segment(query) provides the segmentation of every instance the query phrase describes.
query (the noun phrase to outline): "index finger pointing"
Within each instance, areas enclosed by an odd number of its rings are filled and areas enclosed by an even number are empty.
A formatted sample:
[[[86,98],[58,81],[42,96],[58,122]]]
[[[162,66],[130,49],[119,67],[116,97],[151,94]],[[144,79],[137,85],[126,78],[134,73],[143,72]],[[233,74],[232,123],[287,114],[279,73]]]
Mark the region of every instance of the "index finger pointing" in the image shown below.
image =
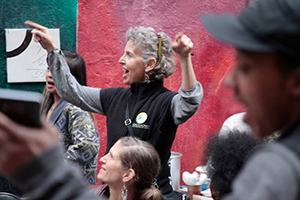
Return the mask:
[[[24,24],[33,28],[40,30],[46,30],[47,28],[41,25],[31,21],[27,20],[27,22],[26,20]]]

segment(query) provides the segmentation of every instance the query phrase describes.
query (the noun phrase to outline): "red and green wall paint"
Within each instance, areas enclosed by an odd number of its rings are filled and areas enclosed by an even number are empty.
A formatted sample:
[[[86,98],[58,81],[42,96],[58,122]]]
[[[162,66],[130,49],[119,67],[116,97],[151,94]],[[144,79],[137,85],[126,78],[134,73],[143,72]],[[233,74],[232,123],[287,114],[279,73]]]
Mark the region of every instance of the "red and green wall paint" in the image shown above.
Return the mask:
[[[179,127],[172,150],[182,153],[181,164],[181,171],[192,171],[201,164],[201,158],[203,151],[203,145],[208,135],[216,134],[225,119],[231,115],[242,110],[241,106],[233,100],[232,92],[223,85],[223,79],[234,63],[234,52],[232,48],[220,43],[210,36],[201,23],[200,15],[207,13],[238,13],[246,4],[247,0],[242,1],[236,0],[106,0],[55,0],[51,1],[37,0],[1,0],[0,15],[1,19],[0,24],[0,87],[37,91],[43,92],[44,83],[7,84],[6,79],[5,42],[4,28],[25,28],[24,21],[29,20],[35,21],[51,28],[60,28],[61,48],[65,50],[76,51],[83,56],[87,64],[88,85],[94,87],[100,87],[123,86],[122,79],[123,72],[118,60],[123,53],[125,42],[125,31],[132,26],[152,26],[158,31],[164,31],[173,38],[177,32],[182,31],[192,39],[194,46],[192,59],[197,79],[202,83],[204,90],[204,98],[200,108],[191,119]],[[98,127],[101,138],[101,148],[98,156],[104,155],[106,144],[106,125],[104,116],[96,115]],[[175,74],[165,80],[165,84],[169,89],[178,91],[181,81],[181,68],[177,65]]]

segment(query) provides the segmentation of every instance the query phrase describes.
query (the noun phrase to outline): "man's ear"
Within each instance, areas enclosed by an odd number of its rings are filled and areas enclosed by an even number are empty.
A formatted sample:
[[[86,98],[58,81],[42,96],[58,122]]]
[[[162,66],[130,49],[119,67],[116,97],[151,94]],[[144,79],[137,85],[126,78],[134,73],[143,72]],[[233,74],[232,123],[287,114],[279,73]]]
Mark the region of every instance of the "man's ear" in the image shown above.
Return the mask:
[[[156,62],[156,59],[155,58],[151,58],[146,64],[145,72],[147,73],[148,72],[152,71],[155,66]]]
[[[289,88],[294,97],[300,97],[300,66],[299,69],[293,71],[291,75],[290,74],[290,79],[288,85],[289,83]]]
[[[134,178],[135,176],[135,171],[133,169],[130,169],[126,170],[126,171],[123,176],[123,179],[122,179],[124,183],[127,182],[128,182]]]

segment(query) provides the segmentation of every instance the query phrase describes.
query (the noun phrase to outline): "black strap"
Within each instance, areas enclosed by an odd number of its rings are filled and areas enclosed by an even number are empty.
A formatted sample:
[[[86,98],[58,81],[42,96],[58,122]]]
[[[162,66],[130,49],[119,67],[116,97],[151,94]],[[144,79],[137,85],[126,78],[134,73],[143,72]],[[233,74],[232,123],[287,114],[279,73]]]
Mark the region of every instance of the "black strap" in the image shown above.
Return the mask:
[[[131,127],[132,122],[129,116],[129,111],[128,100],[127,102],[125,114],[125,119],[124,123],[126,127],[127,126],[129,134],[129,136],[134,136],[132,126]]]

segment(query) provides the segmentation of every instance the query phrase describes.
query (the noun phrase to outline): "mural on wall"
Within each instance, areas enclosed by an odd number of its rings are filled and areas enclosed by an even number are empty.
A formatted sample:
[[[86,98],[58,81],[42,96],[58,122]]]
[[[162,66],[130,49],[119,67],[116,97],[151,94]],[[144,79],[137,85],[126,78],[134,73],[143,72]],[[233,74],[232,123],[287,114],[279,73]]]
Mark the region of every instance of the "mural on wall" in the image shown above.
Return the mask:
[[[45,82],[45,75],[47,68],[47,61],[46,63],[47,54],[46,50],[43,49],[39,43],[34,42],[33,36],[30,29],[5,29],[6,47],[6,57],[7,83],[24,82]],[[59,29],[48,29],[58,47],[60,47]]]
[[[100,2],[96,0],[78,0],[78,30],[77,35],[78,47],[78,51],[85,59],[87,63],[88,85],[95,87],[101,87],[124,86],[122,82],[122,69],[118,61],[123,52],[125,45],[125,34],[127,29],[132,26],[151,26],[157,31],[164,31],[173,38],[177,32],[182,31],[190,37],[194,43],[193,56],[192,60],[197,78],[202,84],[204,88],[204,98],[200,108],[191,119],[184,124],[179,126],[172,150],[182,153],[181,162],[181,172],[186,171],[194,171],[196,167],[202,164],[201,159],[204,143],[208,135],[217,133],[224,120],[232,114],[240,112],[243,108],[234,101],[231,91],[222,85],[224,78],[234,63],[234,52],[231,47],[223,45],[210,36],[203,26],[199,18],[201,14],[214,12],[215,13],[221,13],[226,12],[237,13],[246,5],[247,1],[227,0],[165,0],[161,1],[157,0],[105,0]],[[171,90],[178,91],[181,83],[181,73],[180,68],[178,65],[175,73],[164,81],[165,86]],[[99,131],[101,135],[101,144],[100,157],[104,154],[106,146],[106,128],[105,117],[97,115]]]

